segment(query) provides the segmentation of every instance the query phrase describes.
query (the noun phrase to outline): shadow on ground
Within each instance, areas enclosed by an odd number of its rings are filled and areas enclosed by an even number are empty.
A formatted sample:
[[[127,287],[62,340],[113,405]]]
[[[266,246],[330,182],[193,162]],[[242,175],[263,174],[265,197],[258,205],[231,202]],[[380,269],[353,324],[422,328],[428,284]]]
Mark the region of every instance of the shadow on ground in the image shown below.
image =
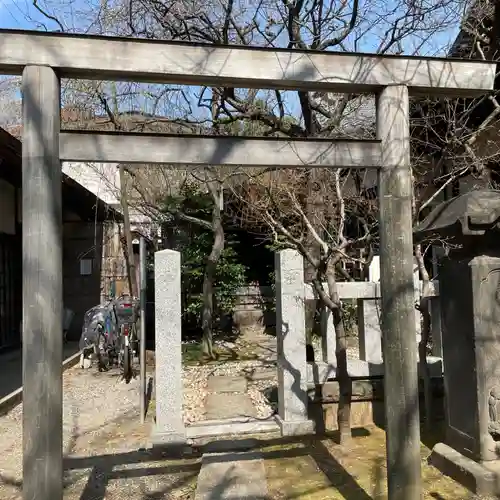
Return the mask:
[[[67,458],[65,462],[66,489],[65,498],[72,498],[72,491],[80,495],[73,498],[81,500],[97,500],[126,498],[141,500],[151,500],[167,498],[171,495],[176,498],[190,498],[194,491],[196,478],[200,469],[200,459],[191,458],[168,459],[160,454],[142,450],[122,453],[115,453],[93,457]],[[81,485],[82,472],[86,479],[82,490]]]
[[[86,457],[69,457],[64,460],[64,500],[152,500],[168,498],[181,498],[185,499],[194,498],[197,477],[200,469],[200,462],[199,457],[183,457],[175,459],[166,458],[160,454],[147,451],[140,450],[128,452]],[[22,481],[14,481],[8,477],[0,476],[0,484],[3,498],[14,499],[20,499],[22,494]],[[4,490],[6,486],[10,487],[10,491]]]
[[[378,427],[353,429],[353,442],[347,449],[338,445],[338,432],[329,433],[321,437],[300,437],[285,439],[250,438],[239,441],[238,451],[247,450],[244,455],[237,454],[231,450],[235,442],[230,440],[217,443],[219,449],[227,447],[227,451],[216,458],[221,461],[264,459],[268,486],[268,496],[266,500],[291,499],[316,500],[339,500],[343,499],[358,500],[382,499],[387,498],[387,475],[385,451],[385,433]],[[422,465],[423,499],[452,500],[474,498],[467,490],[427,464],[426,459],[429,453],[429,448],[422,444]],[[432,441],[438,440],[440,436],[433,436]],[[224,477],[219,483],[225,484]]]
[[[293,438],[253,437],[237,440],[217,441],[218,455],[213,460],[223,461],[264,459],[269,496],[258,500],[301,499],[306,500],[339,499],[359,500],[382,499],[386,496],[385,433],[374,427],[353,430],[353,443],[348,449],[340,447],[337,442],[338,436],[336,432],[320,437],[297,437]],[[143,450],[104,453],[94,456],[69,456],[64,459],[64,470],[65,500],[154,500],[168,498],[191,500],[195,497],[196,479],[200,470],[202,453],[213,451],[214,443],[192,448],[189,455],[173,458],[159,451]],[[423,459],[424,498],[447,500],[472,498],[468,492],[452,481],[444,477],[435,469],[426,465]],[[230,477],[221,479],[209,500],[219,500],[224,498],[224,490],[231,488]],[[0,477],[0,482],[11,485],[20,495],[5,498],[20,498],[22,483]],[[430,449],[422,444],[422,456],[424,460]],[[429,439],[434,442],[440,439],[437,435]]]

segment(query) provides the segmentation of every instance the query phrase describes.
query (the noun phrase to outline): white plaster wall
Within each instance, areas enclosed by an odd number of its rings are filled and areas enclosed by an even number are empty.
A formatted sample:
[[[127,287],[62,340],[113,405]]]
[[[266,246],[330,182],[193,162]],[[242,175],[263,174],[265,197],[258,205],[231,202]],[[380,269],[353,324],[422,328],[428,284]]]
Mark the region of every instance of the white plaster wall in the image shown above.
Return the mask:
[[[0,232],[11,234],[15,234],[15,220],[16,208],[15,187],[3,180],[0,180]]]
[[[64,173],[93,193],[108,204],[115,204],[119,203],[119,198],[118,194],[120,189],[120,185],[118,165],[114,163],[81,163],[63,162],[62,169]]]
[[[62,167],[64,173],[87,189],[109,205],[121,212],[119,196],[120,188],[120,180],[118,164],[114,163],[83,163],[63,162]],[[138,231],[151,237],[151,232],[155,230],[151,225],[151,218],[143,214],[136,210],[130,209],[130,215],[131,227],[132,231]]]

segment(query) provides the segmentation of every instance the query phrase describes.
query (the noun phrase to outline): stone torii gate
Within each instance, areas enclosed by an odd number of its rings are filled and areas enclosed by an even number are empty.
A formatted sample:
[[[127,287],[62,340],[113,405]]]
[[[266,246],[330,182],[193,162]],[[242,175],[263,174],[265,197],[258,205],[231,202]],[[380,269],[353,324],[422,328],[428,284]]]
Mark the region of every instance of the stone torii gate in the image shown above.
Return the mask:
[[[59,500],[63,499],[62,430],[62,272],[61,161],[148,163],[239,166],[365,168],[377,168],[380,209],[382,310],[385,345],[385,392],[389,499],[419,500],[421,496],[417,361],[415,343],[411,210],[412,187],[410,167],[409,95],[477,96],[493,89],[496,65],[491,62],[342,53],[217,46],[145,40],[5,30],[0,30],[0,74],[22,75],[24,135],[23,142],[22,221],[23,247],[23,396],[24,500]],[[60,81],[62,77],[227,87],[314,90],[342,93],[373,93],[377,95],[377,141],[267,139],[60,131]]]

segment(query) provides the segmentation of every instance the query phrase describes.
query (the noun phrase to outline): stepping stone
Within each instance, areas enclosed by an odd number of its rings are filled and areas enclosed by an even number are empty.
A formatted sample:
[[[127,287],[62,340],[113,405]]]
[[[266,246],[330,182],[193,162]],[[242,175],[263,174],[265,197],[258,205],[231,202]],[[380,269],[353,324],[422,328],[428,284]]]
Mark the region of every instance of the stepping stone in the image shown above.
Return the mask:
[[[245,393],[247,389],[247,382],[244,377],[220,376],[213,376],[208,378],[208,388],[207,388],[209,392],[224,393]]]
[[[244,453],[212,453],[203,455],[201,468],[198,478],[195,500],[266,500],[268,496],[267,480],[264,462],[260,453],[252,452]]]
[[[206,420],[226,419],[240,417],[257,417],[257,411],[250,398],[247,394],[240,394],[229,393],[225,394],[209,394],[206,399],[205,404]]]
[[[247,379],[253,382],[257,381],[261,381],[273,379],[277,376],[277,370],[276,368],[268,369],[270,368],[262,369],[258,369],[258,368],[253,372],[248,374]]]

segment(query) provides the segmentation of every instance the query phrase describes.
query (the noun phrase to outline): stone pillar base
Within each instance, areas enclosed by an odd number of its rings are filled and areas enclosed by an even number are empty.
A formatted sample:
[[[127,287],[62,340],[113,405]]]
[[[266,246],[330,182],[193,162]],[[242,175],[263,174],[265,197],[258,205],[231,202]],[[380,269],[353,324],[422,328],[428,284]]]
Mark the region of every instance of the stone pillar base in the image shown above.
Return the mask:
[[[188,447],[187,442],[187,438],[185,432],[179,431],[161,431],[160,429],[154,428],[150,438],[152,443],[150,443],[152,448],[161,448],[168,452],[176,453],[181,453]]]
[[[428,461],[432,465],[443,473],[478,495],[489,497],[494,496],[496,499],[500,492],[500,460],[496,460],[485,464],[481,464],[463,455],[459,452],[451,447],[443,443],[437,443],[434,447]]]
[[[282,437],[289,436],[287,437],[294,436],[310,435],[315,434],[315,426],[314,421],[310,420],[298,421],[289,421],[283,420],[278,414],[275,418],[278,425],[280,429]]]

